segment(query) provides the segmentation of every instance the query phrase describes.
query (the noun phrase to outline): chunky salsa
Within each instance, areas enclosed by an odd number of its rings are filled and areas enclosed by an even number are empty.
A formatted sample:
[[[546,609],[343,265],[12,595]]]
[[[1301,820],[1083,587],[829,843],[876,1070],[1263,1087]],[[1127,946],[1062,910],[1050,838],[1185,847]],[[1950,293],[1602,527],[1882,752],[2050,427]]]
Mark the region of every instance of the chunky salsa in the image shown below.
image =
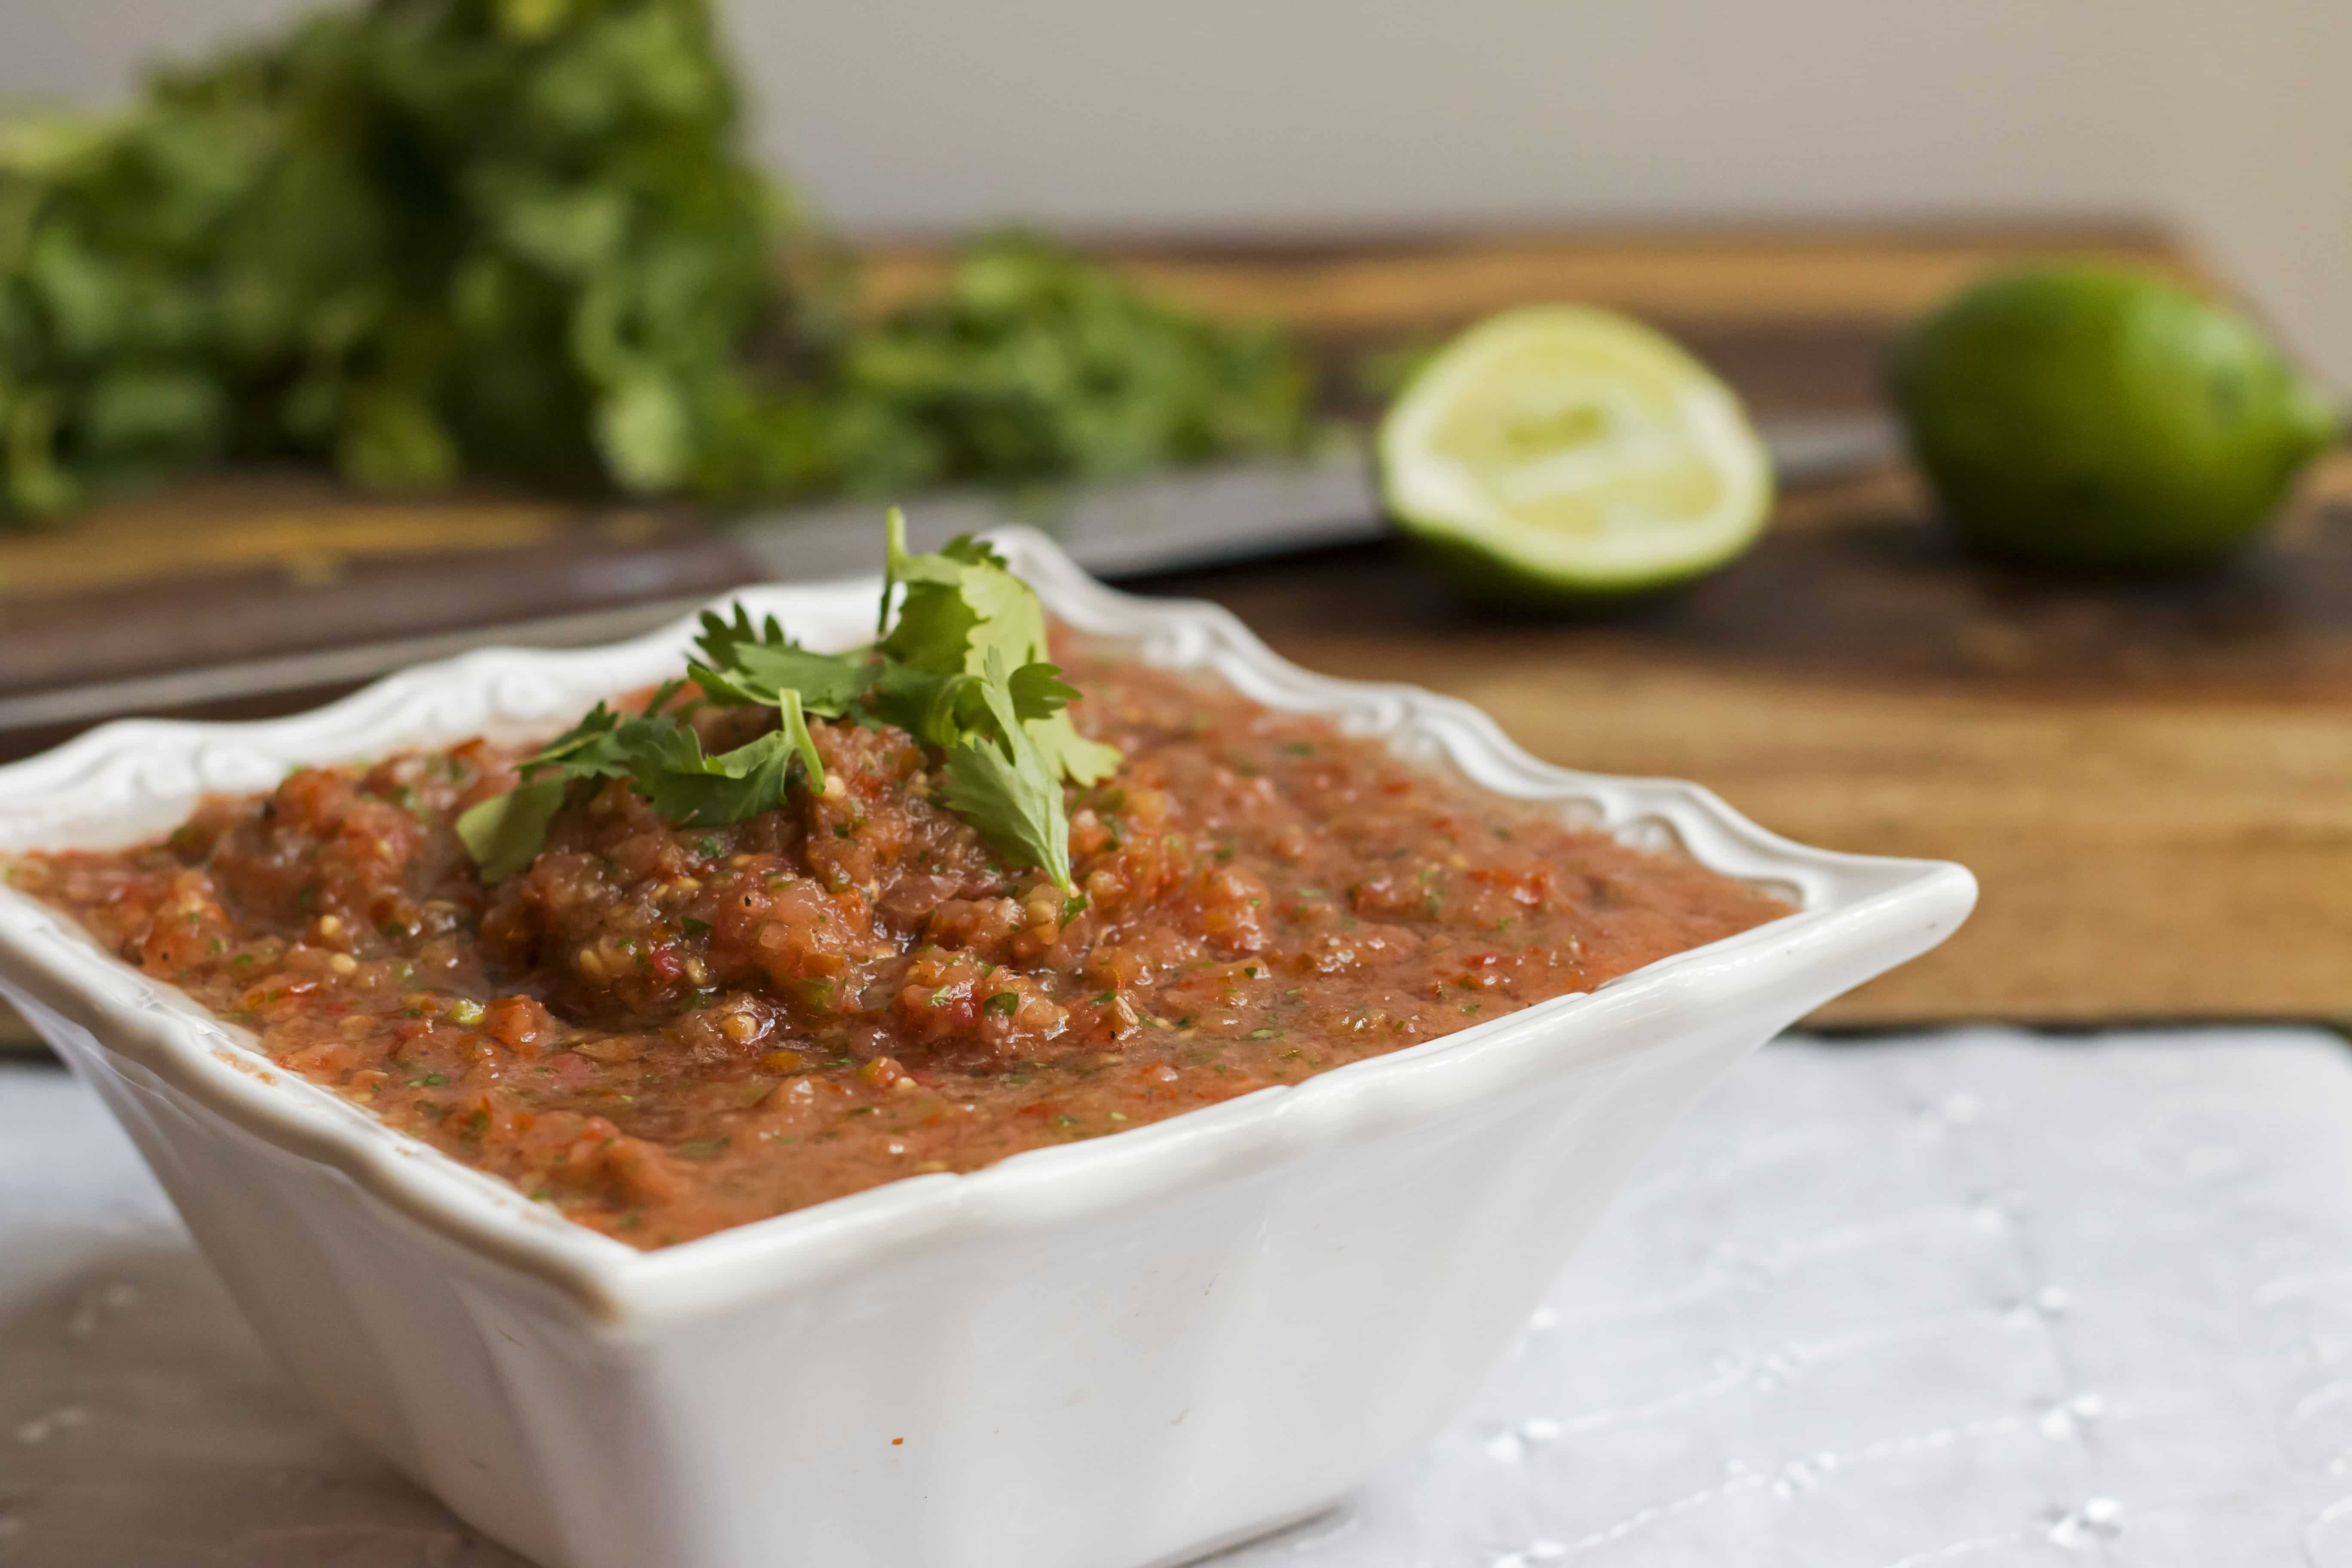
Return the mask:
[[[514,786],[521,753],[484,743],[294,773],[268,795],[210,801],[166,840],[120,852],[27,856],[8,868],[15,885],[69,911],[121,957],[252,1030],[275,1061],[586,1225],[643,1247],[674,1243],[920,1173],[970,1171],[1022,1150],[1108,1134],[1447,1034],[1776,918],[1786,905],[1692,862],[1644,855],[1543,811],[1405,763],[1318,718],[1276,712],[1209,681],[1064,645],[1079,731],[1121,749],[1118,771],[1066,796],[1073,894],[1004,860],[943,804],[937,755],[898,729],[812,721],[824,784],[796,775],[783,807],[720,826],[672,826],[622,779],[574,784],[527,870],[487,887],[452,827],[459,811]],[[757,731],[759,710],[709,709],[691,721],[713,749]]]

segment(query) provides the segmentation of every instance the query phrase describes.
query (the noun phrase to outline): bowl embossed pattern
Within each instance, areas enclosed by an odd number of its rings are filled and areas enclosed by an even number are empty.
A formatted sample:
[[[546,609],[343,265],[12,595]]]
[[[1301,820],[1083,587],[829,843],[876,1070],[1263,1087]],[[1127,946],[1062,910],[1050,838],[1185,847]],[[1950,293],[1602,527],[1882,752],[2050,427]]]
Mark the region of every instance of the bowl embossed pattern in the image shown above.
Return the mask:
[[[571,1224],[269,1064],[247,1035],[105,953],[62,914],[0,888],[0,985],[121,1119],[261,1336],[326,1410],[478,1528],[551,1568],[1134,1568],[1181,1562],[1325,1509],[1377,1467],[1432,1436],[1475,1387],[1628,1169],[1672,1119],[1747,1052],[1823,1001],[1942,941],[1972,906],[1975,883],[1956,865],[1830,854],[1778,839],[1692,784],[1580,774],[1535,762],[1467,705],[1408,688],[1332,681],[1281,662],[1221,608],[1124,596],[1089,580],[1040,534],[1009,530],[996,539],[1056,617],[1163,666],[1210,669],[1271,706],[1318,712],[1506,794],[1545,800],[1600,828],[1779,889],[1801,906],[1787,918],[1434,1041],[1103,1139],[1023,1153],[968,1175],[927,1174],[648,1254]],[[674,672],[693,633],[685,622],[635,642],[581,651],[488,650],[403,673],[310,715],[247,724],[119,721],[0,773],[0,853],[132,843],[174,826],[205,793],[269,789],[290,765],[557,730],[596,699]],[[751,588],[736,596],[818,647],[851,646],[871,633],[876,582]]]

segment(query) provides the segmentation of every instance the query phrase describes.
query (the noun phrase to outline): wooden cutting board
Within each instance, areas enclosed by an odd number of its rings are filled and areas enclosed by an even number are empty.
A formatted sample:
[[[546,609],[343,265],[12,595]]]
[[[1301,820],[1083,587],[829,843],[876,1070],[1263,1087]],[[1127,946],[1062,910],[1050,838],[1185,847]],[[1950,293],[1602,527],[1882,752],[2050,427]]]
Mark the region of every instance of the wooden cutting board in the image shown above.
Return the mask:
[[[1832,1005],[1822,1021],[1864,1026],[1992,1016],[2038,1021],[2269,1016],[2352,1017],[2352,458],[2320,471],[2270,547],[2214,576],[2171,584],[2063,584],[1979,565],[1949,546],[1914,479],[1898,467],[1787,497],[1763,545],[1728,571],[1677,595],[1580,619],[1501,618],[1456,603],[1392,544],[1137,585],[1222,600],[1301,664],[1343,675],[1413,680],[1476,701],[1536,753],[1585,769],[1695,777],[1778,831],[1833,847],[1960,859],[1984,882],[1980,913],[1948,946]],[[1366,350],[1430,338],[1494,308],[1535,299],[1583,299],[1646,315],[1718,365],[1763,416],[1849,413],[1878,407],[1878,359],[1897,324],[1972,275],[2026,258],[2094,252],[2195,276],[2195,263],[2158,235],[2083,227],[1929,234],[1633,235],[1119,251],[1118,260],[1151,287],[1207,310],[1288,320],[1321,345],[1345,405],[1350,367]],[[150,498],[83,524],[103,552],[49,539],[0,542],[0,685],[39,685],[29,660],[69,658],[100,605],[133,603],[163,635],[233,646],[236,626],[298,619],[316,644],[367,614],[457,625],[521,597],[535,611],[723,587],[743,566],[676,516],[582,510],[486,496],[390,512],[308,481],[228,479]],[[937,286],[939,252],[898,246],[876,252],[868,298],[886,301]]]

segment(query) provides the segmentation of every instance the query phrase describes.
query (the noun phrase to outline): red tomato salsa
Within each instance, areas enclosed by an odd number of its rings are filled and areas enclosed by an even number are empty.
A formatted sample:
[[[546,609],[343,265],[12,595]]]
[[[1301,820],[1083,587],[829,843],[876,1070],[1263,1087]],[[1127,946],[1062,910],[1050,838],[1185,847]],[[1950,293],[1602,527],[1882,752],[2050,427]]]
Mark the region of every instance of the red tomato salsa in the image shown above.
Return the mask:
[[[1035,871],[1010,872],[940,799],[936,761],[901,731],[817,722],[824,788],[794,782],[787,806],[722,827],[670,826],[622,781],[576,785],[528,871],[486,889],[451,826],[465,806],[513,785],[521,754],[479,742],[354,767],[303,768],[267,795],[210,801],[166,840],[120,852],[27,856],[8,868],[15,885],[69,911],[121,957],[253,1031],[274,1060],[581,1222],[642,1247],[669,1244],[922,1173],[971,1171],[1021,1150],[1104,1135],[1444,1035],[1779,917],[1785,904],[1694,863],[1643,855],[1539,809],[1409,764],[1320,719],[1279,713],[1202,679],[1068,649],[1080,730],[1122,748],[1125,765],[1103,784],[1067,792],[1074,899]],[[739,709],[696,719],[714,744],[745,736]]]

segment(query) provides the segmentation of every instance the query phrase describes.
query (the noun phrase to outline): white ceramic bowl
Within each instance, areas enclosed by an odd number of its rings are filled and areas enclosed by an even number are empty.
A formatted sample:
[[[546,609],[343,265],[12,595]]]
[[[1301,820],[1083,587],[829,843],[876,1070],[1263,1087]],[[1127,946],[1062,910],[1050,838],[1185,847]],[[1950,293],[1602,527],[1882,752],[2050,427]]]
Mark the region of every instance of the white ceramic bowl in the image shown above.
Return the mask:
[[[1669,1121],[1742,1055],[1824,1000],[1941,941],[1971,908],[1974,881],[1956,865],[1827,854],[1767,834],[1692,784],[1581,775],[1534,762],[1468,706],[1410,689],[1327,680],[1281,662],[1220,608],[1121,596],[1090,581],[1038,534],[999,537],[1055,615],[1164,666],[1209,668],[1269,705],[1318,712],[1510,795],[1557,801],[1577,819],[1787,891],[1801,912],[1450,1037],[1108,1138],[1023,1153],[970,1175],[928,1174],[649,1254],[571,1224],[268,1063],[247,1036],[100,951],[62,915],[0,889],[0,985],[116,1112],[260,1333],[326,1409],[484,1532],[552,1568],[1119,1568],[1181,1561],[1327,1508],[1379,1465],[1433,1436],[1496,1360],[1622,1175]],[[174,826],[205,792],[268,789],[292,765],[557,729],[596,698],[672,673],[691,637],[686,626],[588,652],[486,651],[396,676],[316,713],[260,723],[117,722],[0,773],[0,851],[123,845]],[[748,590],[740,596],[819,646],[848,646],[870,635],[874,582]]]

